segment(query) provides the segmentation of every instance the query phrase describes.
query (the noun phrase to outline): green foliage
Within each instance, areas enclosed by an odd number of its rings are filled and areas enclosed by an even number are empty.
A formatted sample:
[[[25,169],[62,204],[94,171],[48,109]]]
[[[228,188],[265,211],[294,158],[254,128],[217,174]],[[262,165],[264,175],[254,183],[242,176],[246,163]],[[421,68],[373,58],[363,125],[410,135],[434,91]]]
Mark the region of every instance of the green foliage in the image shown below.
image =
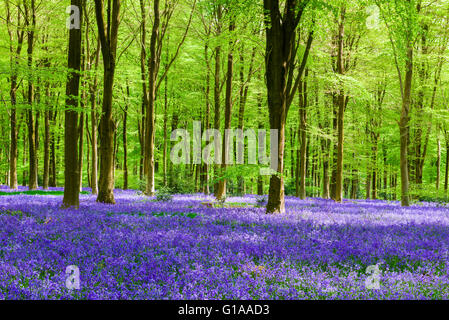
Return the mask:
[[[161,202],[167,202],[172,201],[173,198],[172,191],[170,188],[166,187],[160,187],[156,192],[156,201]]]

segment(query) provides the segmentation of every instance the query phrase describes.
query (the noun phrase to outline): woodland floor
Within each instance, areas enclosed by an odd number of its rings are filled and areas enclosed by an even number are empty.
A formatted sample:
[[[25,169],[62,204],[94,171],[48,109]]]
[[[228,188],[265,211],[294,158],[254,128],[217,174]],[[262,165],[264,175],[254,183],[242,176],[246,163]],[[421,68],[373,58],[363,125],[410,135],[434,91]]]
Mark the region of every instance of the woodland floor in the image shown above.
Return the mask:
[[[98,204],[88,190],[80,195],[80,210],[61,210],[61,189],[53,188],[50,193],[12,193],[2,186],[0,197],[0,299],[362,299],[449,299],[449,208],[442,204],[420,203],[406,209],[401,208],[399,203],[379,201],[345,201],[342,205],[320,199],[299,200],[295,198],[286,198],[287,213],[282,215],[266,215],[264,209],[256,206],[256,196],[228,198],[224,206],[212,204],[213,197],[201,195],[175,195],[172,201],[158,202],[135,191],[115,190],[117,205]],[[71,264],[80,269],[80,290],[66,289],[66,268]],[[380,267],[380,289],[366,288],[367,267],[376,264]]]

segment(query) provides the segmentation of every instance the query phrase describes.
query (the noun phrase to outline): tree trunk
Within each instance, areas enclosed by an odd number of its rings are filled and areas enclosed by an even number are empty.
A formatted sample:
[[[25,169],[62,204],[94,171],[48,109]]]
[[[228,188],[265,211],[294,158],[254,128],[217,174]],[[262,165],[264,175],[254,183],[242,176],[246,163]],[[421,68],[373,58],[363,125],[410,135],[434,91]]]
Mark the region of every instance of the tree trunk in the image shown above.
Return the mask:
[[[444,189],[446,193],[448,191],[449,179],[449,138],[446,132],[445,136],[446,144],[446,163],[445,174],[445,178]]]
[[[128,102],[125,102],[125,107],[123,119],[123,153],[124,151],[123,168],[124,182],[123,189],[126,190],[128,189],[128,157],[127,152],[128,154],[127,145],[127,126],[128,106]],[[129,99],[130,94],[129,85],[127,82],[127,95]]]
[[[220,75],[221,71],[221,46],[217,46],[215,49],[215,56],[214,91],[214,129],[220,131],[220,113],[221,109],[220,98],[222,88],[221,83]],[[221,36],[221,28],[222,8],[220,4],[218,4],[216,10],[217,23],[216,30],[216,36]],[[217,180],[220,174],[220,165],[215,162],[214,169],[214,178]],[[215,180],[214,186],[214,194],[217,198],[217,194],[219,187],[219,183]],[[215,141],[216,136],[213,140]]]
[[[299,192],[297,196],[303,201],[306,197],[306,173],[307,175],[306,166],[307,156],[306,152],[307,142],[307,102],[307,85],[308,69],[306,69],[305,74],[305,79],[303,84],[301,80],[299,87],[300,104],[299,109],[299,129],[298,136],[300,140],[300,167],[299,165],[300,171],[299,173],[300,177]]]
[[[104,86],[102,112],[99,126],[100,140],[100,169],[99,186],[97,202],[115,204],[113,191],[114,187],[114,174],[113,141],[115,126],[112,116],[112,103],[116,53],[118,34],[118,29],[120,21],[119,15],[120,9],[120,0],[113,0],[111,16],[111,8],[108,8],[108,15],[107,19],[108,23],[106,27],[103,15],[103,0],[95,0],[95,5],[96,17],[103,58],[104,68]],[[111,30],[107,34],[105,30]]]
[[[279,0],[264,0],[264,7],[266,34],[266,81],[270,122],[270,129],[277,130],[278,136],[278,147],[277,154],[272,155],[272,161],[277,162],[277,172],[271,176],[270,181],[269,197],[267,205],[267,213],[285,213],[284,182],[283,174],[284,166],[285,129],[288,110],[294,96],[299,85],[299,81],[304,71],[313,38],[313,33],[310,33],[305,52],[295,81],[294,78],[295,56],[296,30],[305,8],[304,3],[299,4],[296,0],[288,0],[282,15],[280,9]]]
[[[440,187],[440,183],[441,167],[441,149],[440,132],[440,128],[438,124],[437,126],[437,152],[436,171],[436,190],[438,191]]]
[[[337,142],[337,154],[336,177],[336,181],[335,202],[342,202],[343,184],[343,158],[344,152],[343,148],[344,138],[344,115],[346,103],[345,102],[345,95],[343,85],[341,82],[338,94],[338,103],[337,126],[338,133],[337,134],[338,137]],[[344,4],[341,9],[341,20],[339,24],[338,41],[337,74],[344,75],[345,71],[343,52],[344,43],[345,23],[345,19],[346,9]]]
[[[83,169],[84,141],[84,117],[85,119],[84,113],[81,113],[79,117],[80,117],[79,124],[79,148],[78,146],[79,154],[78,160],[79,174],[79,189],[81,193],[83,186]],[[84,109],[84,104],[85,98],[84,93],[81,101],[82,109]]]
[[[231,128],[232,100],[232,93],[233,71],[233,43],[232,40],[229,45],[230,49],[228,56],[226,86],[225,109],[225,118],[222,151],[222,158],[221,173],[224,174],[228,163],[228,156],[231,152],[231,150],[228,150],[228,136],[225,132]],[[226,179],[221,179],[218,184],[218,188],[215,194],[216,199],[219,200],[226,198]],[[231,21],[229,27],[230,34],[235,30],[235,25],[234,21]]]
[[[141,42],[140,63],[141,71],[142,89],[142,93],[141,120],[138,120],[138,124],[139,140],[141,148],[140,158],[139,163],[139,177],[140,181],[143,181],[145,172],[145,145],[146,141],[145,137],[146,119],[145,113],[147,112],[148,106],[148,93],[146,81],[146,28],[146,9],[144,1],[140,0],[141,18],[142,19],[141,26]]]
[[[205,112],[205,130],[210,130],[210,67],[209,52],[208,54],[209,49],[208,42],[206,42],[204,54],[205,54],[206,68],[206,74],[205,97],[206,101]],[[208,173],[209,167],[208,161],[205,161],[203,175],[204,173],[204,186],[203,190],[204,194],[208,195],[210,194],[209,181],[209,177]],[[210,30],[207,35],[209,37]]]
[[[399,124],[400,134],[400,158],[401,180],[401,206],[409,206],[409,186],[408,163],[407,153],[408,151],[408,142],[409,118],[410,103],[413,74],[413,47],[411,43],[408,43],[407,50],[406,72],[405,79],[405,85],[403,93],[402,110]]]
[[[164,187],[167,187],[167,160],[168,138],[167,133],[168,111],[168,76],[166,76],[164,80],[164,107],[163,130],[163,138],[164,136],[163,145],[163,183]],[[166,55],[165,68],[165,72],[167,72],[168,64],[168,58],[169,54],[168,45],[167,46]],[[168,42],[169,38],[167,41]]]
[[[149,74],[149,82],[148,91],[149,95],[148,104],[148,108],[146,113],[145,156],[145,171],[147,176],[146,183],[146,189],[145,193],[149,196],[154,195],[155,191],[154,179],[155,171],[154,153],[155,133],[155,109],[156,91],[158,68],[160,62],[159,59],[160,57],[157,53],[157,42],[159,37],[160,27],[160,17],[159,0],[154,0],[154,19],[150,43]]]
[[[56,125],[57,116],[57,112],[55,109],[50,116],[51,118],[51,127],[53,128],[50,133],[50,177],[49,186],[52,187],[56,187],[57,176],[56,169],[56,139],[55,135]]]
[[[50,112],[49,110],[45,110],[44,119],[44,162],[43,185],[43,190],[47,190],[49,186],[49,181],[50,159]],[[49,96],[49,85],[47,85],[47,99]],[[47,108],[50,108],[49,104],[47,102]]]
[[[36,143],[36,136],[33,110],[34,98],[34,83],[31,74],[28,83],[28,103],[29,107],[27,120],[28,124],[29,164],[29,190],[35,190],[38,186],[38,170],[37,166]],[[33,64],[33,54],[36,19],[35,8],[35,1],[31,0],[31,8],[28,8],[28,4],[24,3],[25,12],[26,18],[27,16],[26,23],[28,28],[27,35],[28,36],[27,61],[30,74],[31,73]],[[31,25],[29,24],[31,19]]]
[[[9,187],[13,190],[18,189],[17,169],[18,151],[17,145],[18,141],[17,118],[16,114],[17,92],[17,71],[16,69],[19,63],[19,57],[23,47],[24,31],[19,31],[19,27],[21,19],[20,7],[18,11],[17,26],[17,46],[15,51],[13,45],[14,36],[11,28],[12,22],[9,1],[6,1],[6,19],[10,44],[10,52],[11,56],[10,61],[11,72],[10,81],[10,96],[11,104],[10,127],[10,139],[9,162]]]
[[[90,177],[92,192],[93,196],[98,194],[98,154],[97,131],[97,113],[96,109],[97,105],[97,98],[96,96],[98,84],[98,80],[96,71],[94,77],[93,83],[90,89],[91,116],[91,127],[92,135],[91,144],[92,148],[91,161],[91,179]],[[99,61],[100,49],[101,44],[99,38],[97,41],[97,45],[95,61],[95,71],[97,70]]]
[[[79,133],[78,122],[78,112],[75,110],[78,105],[80,79],[81,59],[82,48],[81,50],[81,29],[70,29],[69,42],[68,68],[75,71],[69,72],[66,88],[66,95],[65,126],[64,151],[65,179],[64,190],[63,207],[68,208],[72,207],[79,208],[80,172],[78,153],[78,137]],[[82,0],[72,0],[71,4],[78,7],[80,11],[80,26],[82,22],[82,8],[81,4]]]

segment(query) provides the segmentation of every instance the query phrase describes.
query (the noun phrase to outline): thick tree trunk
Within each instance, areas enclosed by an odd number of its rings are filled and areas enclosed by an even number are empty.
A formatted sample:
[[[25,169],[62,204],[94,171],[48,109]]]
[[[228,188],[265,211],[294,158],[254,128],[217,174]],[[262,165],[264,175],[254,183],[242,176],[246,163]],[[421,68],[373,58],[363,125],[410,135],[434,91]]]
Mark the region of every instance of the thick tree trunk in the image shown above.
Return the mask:
[[[299,3],[295,0],[288,0],[282,15],[280,9],[279,0],[265,0],[264,4],[266,35],[266,79],[270,125],[270,129],[277,130],[278,136],[278,153],[272,156],[272,161],[277,162],[277,173],[272,175],[270,179],[269,199],[267,205],[267,213],[285,213],[284,182],[283,174],[284,164],[285,128],[287,115],[289,107],[299,85],[299,81],[304,71],[313,38],[313,33],[310,33],[306,48],[299,69],[296,80],[293,79],[295,60],[296,29],[300,21],[305,7],[303,2]]]
[[[112,104],[116,53],[118,34],[118,29],[120,21],[119,15],[120,9],[120,0],[113,0],[112,9],[108,7],[108,24],[106,27],[103,15],[103,4],[102,0],[95,0],[95,6],[96,16],[103,57],[104,69],[104,86],[102,112],[99,126],[100,140],[100,165],[99,190],[97,200],[98,202],[115,204],[113,191],[114,187],[114,172],[113,145],[115,126],[112,116]],[[106,30],[111,30],[107,34]]]
[[[75,71],[69,72],[66,87],[66,100],[65,121],[64,154],[65,176],[63,207],[68,208],[72,207],[79,208],[80,172],[78,153],[78,138],[79,134],[78,119],[78,113],[76,110],[78,103],[80,80],[81,58],[82,49],[81,48],[81,29],[70,29],[69,42],[68,68]],[[80,26],[82,22],[82,8],[81,4],[82,0],[72,0],[71,4],[78,7],[80,11]]]

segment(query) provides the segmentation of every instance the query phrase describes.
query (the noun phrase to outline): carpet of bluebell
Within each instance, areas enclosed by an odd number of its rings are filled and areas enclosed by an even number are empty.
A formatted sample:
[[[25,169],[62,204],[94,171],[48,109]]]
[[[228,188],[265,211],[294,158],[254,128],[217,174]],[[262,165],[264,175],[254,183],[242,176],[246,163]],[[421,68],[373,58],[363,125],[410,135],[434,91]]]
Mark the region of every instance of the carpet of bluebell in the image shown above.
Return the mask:
[[[117,205],[98,204],[94,195],[81,194],[79,210],[61,209],[62,197],[58,195],[34,195],[20,194],[0,196],[0,299],[449,299],[449,206],[433,203],[419,203],[407,208],[401,208],[398,202],[347,200],[340,204],[321,199],[309,199],[302,201],[293,197],[286,197],[286,214],[266,215],[263,207],[257,207],[256,196],[230,197],[223,206],[211,206],[212,197],[200,194],[190,195],[175,195],[171,201],[158,202],[137,191],[115,190]],[[80,271],[80,289],[67,289],[65,268],[70,265],[78,266]],[[380,272],[380,289],[366,288],[367,266],[378,264]],[[10,192],[4,186],[1,191]]]

